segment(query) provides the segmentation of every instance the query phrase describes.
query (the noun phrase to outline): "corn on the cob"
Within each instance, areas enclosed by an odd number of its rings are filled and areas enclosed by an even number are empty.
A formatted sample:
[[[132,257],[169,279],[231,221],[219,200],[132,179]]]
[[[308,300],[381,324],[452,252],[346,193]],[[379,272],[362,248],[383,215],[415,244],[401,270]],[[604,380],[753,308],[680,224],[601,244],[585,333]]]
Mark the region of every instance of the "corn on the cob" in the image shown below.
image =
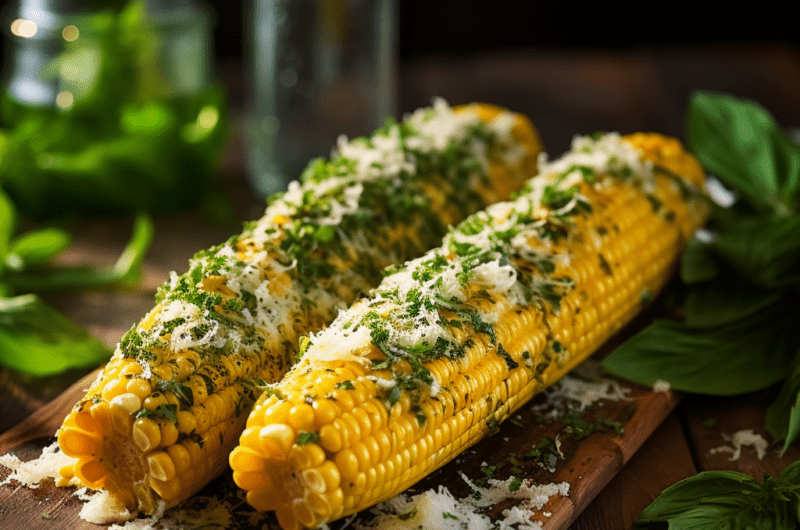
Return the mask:
[[[541,172],[515,201],[496,204],[464,221],[447,235],[443,246],[393,271],[370,296],[357,302],[321,332],[302,341],[302,361],[258,400],[230,460],[235,482],[247,492],[247,501],[258,510],[275,510],[280,525],[287,530],[315,526],[352,513],[397,494],[475,443],[536,393],[562,376],[599,346],[638,312],[645,300],[662,287],[683,244],[702,220],[703,203],[694,192],[702,183],[703,173],[695,159],[683,150],[678,141],[654,134],[610,135],[575,140],[572,151],[559,160],[539,166]]]
[[[536,157],[541,149],[537,133],[526,118],[491,105],[477,104],[452,109],[439,100],[432,108],[419,110],[401,123],[389,123],[369,139],[340,140],[332,160],[311,162],[303,177],[303,184],[292,182],[287,193],[271,202],[263,218],[226,243],[195,255],[186,274],[173,277],[159,290],[157,307],[123,337],[114,355],[92,387],[65,420],[57,436],[62,452],[78,460],[60,471],[65,480],[74,475],[87,487],[107,489],[132,512],[154,513],[159,499],[170,506],[190,496],[226,468],[228,454],[237,441],[250,408],[264,383],[276,382],[296,360],[298,336],[331,322],[337,311],[377,284],[384,266],[418,256],[439,242],[448,225],[518,189],[535,170]]]

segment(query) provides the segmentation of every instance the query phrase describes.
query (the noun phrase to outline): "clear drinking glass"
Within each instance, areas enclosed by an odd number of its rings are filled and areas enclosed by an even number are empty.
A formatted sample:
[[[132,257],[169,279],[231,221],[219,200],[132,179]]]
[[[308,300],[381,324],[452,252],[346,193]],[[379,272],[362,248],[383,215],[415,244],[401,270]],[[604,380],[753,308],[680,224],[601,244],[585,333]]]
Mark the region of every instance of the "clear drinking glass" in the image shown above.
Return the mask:
[[[312,158],[328,155],[338,136],[342,134],[352,137],[369,133],[395,113],[396,23],[396,0],[256,0],[251,32],[251,100],[253,113],[249,133],[249,168],[252,187],[261,196],[285,189],[288,182],[299,177],[303,169]]]

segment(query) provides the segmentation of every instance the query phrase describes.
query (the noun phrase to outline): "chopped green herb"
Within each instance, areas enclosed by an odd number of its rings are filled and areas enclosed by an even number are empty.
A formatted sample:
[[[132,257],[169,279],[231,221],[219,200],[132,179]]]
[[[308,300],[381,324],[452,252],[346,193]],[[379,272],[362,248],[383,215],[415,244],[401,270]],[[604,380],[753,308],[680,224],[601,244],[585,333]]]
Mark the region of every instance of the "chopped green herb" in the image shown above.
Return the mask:
[[[316,432],[312,432],[300,431],[298,434],[296,444],[299,446],[314,443],[314,444],[318,443],[320,439],[320,435]]]
[[[334,385],[334,388],[339,389],[347,390],[351,390],[355,389],[355,387],[352,382],[353,381],[348,380],[344,380],[344,381],[339,382]]]
[[[154,387],[156,391],[173,393],[185,407],[191,407],[194,403],[193,393],[191,387],[188,386],[175,380],[159,380]]]
[[[164,419],[174,424],[178,422],[177,418],[178,406],[174,404],[163,404],[158,406],[154,409],[150,410],[142,408],[133,416],[137,419],[141,418]]]

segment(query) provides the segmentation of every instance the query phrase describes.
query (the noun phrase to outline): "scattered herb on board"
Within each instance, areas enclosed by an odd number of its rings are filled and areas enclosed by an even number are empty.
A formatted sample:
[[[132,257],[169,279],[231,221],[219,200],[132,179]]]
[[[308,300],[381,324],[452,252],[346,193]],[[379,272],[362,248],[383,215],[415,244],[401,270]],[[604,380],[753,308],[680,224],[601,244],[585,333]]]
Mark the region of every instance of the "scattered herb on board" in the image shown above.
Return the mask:
[[[733,192],[729,204],[715,205],[707,228],[689,244],[681,262],[681,278],[686,287],[684,321],[658,320],[610,354],[603,366],[615,374],[648,386],[663,378],[675,389],[699,394],[728,395],[749,393],[783,381],[781,393],[766,414],[765,427],[776,441],[783,441],[783,452],[800,435],[800,305],[797,301],[800,290],[800,147],[779,126],[771,115],[757,103],[723,94],[697,92],[691,99],[687,121],[687,143],[708,171]],[[787,467],[780,478],[767,478],[762,484],[743,474],[724,471],[706,471],[668,488],[643,513],[635,528],[651,528],[658,522],[668,522],[670,528],[796,528],[800,499],[800,467],[797,462]]]

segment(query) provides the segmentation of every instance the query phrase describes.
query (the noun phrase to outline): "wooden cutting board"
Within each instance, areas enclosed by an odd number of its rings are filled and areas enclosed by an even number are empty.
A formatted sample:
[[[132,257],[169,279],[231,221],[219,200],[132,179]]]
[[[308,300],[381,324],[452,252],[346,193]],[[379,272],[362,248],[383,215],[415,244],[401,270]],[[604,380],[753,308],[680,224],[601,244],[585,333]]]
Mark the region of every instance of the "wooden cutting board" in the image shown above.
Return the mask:
[[[491,465],[497,467],[492,478],[505,479],[511,475],[511,468],[518,466],[516,476],[527,477],[540,484],[568,482],[570,487],[568,496],[553,496],[534,518],[547,530],[566,529],[626,463],[676,406],[681,396],[674,392],[658,393],[648,388],[622,383],[630,391],[626,400],[602,402],[586,410],[581,416],[589,420],[600,417],[621,421],[625,432],[621,437],[612,429],[605,432],[596,432],[580,440],[562,433],[560,449],[565,457],[557,462],[555,472],[551,472],[524,455],[544,437],[554,438],[565,426],[559,421],[539,423],[541,413],[533,408],[546,402],[543,396],[536,398],[501,426],[499,432],[483,440],[460,457],[422,481],[412,489],[417,492],[445,485],[456,498],[464,498],[472,493],[458,472],[464,472],[471,481],[478,483],[484,480]],[[103,528],[78,518],[83,502],[77,499],[72,488],[57,488],[47,481],[34,490],[12,481],[0,487],[0,528],[25,528],[29,530],[64,528],[83,530]],[[38,456],[43,448],[54,441],[53,436],[65,414],[79,398],[96,373],[91,373],[20,424],[0,437],[0,455],[12,451],[24,461]],[[184,504],[191,509],[225,500],[232,508],[224,521],[206,522],[204,528],[249,528],[254,525],[278,528],[272,516],[257,515],[241,500],[228,472]],[[496,515],[514,503],[509,502],[494,507],[488,514]],[[9,470],[1,468],[0,481],[9,475]],[[517,459],[508,462],[512,453]]]

